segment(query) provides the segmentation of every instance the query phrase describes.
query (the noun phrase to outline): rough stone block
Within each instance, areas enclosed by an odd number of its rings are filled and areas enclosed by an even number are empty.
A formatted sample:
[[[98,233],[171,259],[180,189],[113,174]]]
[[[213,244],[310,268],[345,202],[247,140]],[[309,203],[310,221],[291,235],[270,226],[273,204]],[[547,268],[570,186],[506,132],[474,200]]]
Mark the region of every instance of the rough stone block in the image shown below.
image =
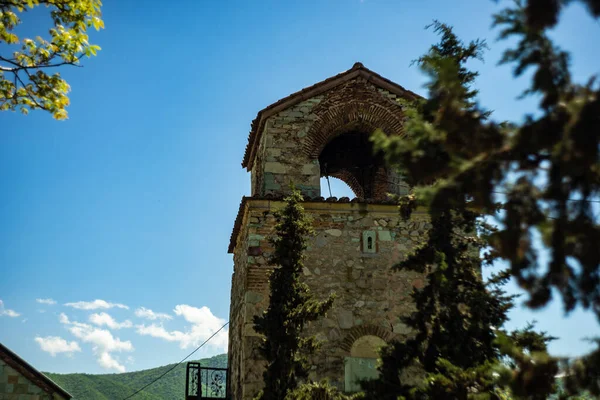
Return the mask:
[[[245,301],[252,304],[256,304],[261,302],[264,298],[264,295],[260,293],[252,291],[247,291],[245,294]]]
[[[380,241],[391,241],[392,239],[390,231],[386,230],[380,230],[382,231],[378,231],[378,236]]]
[[[353,312],[349,310],[341,309],[338,313],[338,323],[340,328],[343,329],[348,329],[352,328],[354,320],[353,313]]]
[[[280,174],[284,174],[288,172],[289,166],[285,164],[278,162],[266,162],[264,165],[264,172],[271,173]]]
[[[304,114],[300,111],[290,111],[281,113],[283,117],[284,118],[300,118],[304,116]]]
[[[306,164],[302,166],[301,170],[301,174],[304,175],[320,175],[320,170],[318,165],[312,163],[310,164]]]

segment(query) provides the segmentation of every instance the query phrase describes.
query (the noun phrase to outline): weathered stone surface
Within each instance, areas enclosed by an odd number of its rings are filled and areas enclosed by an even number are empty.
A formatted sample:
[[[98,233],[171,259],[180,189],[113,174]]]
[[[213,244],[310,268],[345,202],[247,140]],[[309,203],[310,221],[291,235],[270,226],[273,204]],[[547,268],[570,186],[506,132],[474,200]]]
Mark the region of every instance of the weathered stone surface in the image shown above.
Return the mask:
[[[419,278],[412,281],[412,286],[417,289],[421,289],[424,287],[424,283],[423,279]]]
[[[390,231],[384,230],[380,231],[378,231],[378,234],[379,240],[384,241],[391,241],[392,239]]]
[[[351,329],[354,323],[354,319],[353,312],[349,310],[342,309],[338,311],[338,319],[339,327],[342,329]]]
[[[319,166],[318,164],[310,163],[312,164],[303,165],[301,171],[302,174],[305,175],[318,175],[319,173]]]
[[[382,290],[386,288],[388,284],[388,282],[386,279],[380,278],[376,278],[378,279],[373,279],[372,284],[373,289],[380,290]]]
[[[327,243],[327,238],[323,236],[319,235],[316,239],[316,243],[315,243],[317,247],[324,247]]]
[[[244,324],[243,332],[243,336],[250,337],[260,337],[260,336],[254,329],[254,324],[252,323],[248,323]]]
[[[264,167],[264,171],[279,174],[283,174],[287,172],[289,168],[288,165],[278,162],[266,162]]]
[[[338,237],[342,235],[342,231],[339,229],[329,229],[324,232],[327,234],[336,237]]]
[[[399,322],[393,325],[393,329],[394,333],[400,334],[403,335],[409,335],[412,333],[412,329],[407,325],[402,322]]]
[[[264,294],[255,292],[253,291],[247,291],[245,294],[245,301],[252,304],[256,304],[261,302],[264,298]]]
[[[368,288],[368,281],[365,279],[360,279],[356,281],[356,286],[359,288]]]
[[[331,340],[336,341],[334,340],[339,340],[341,337],[340,331],[337,329],[331,329],[329,332],[328,339]]]

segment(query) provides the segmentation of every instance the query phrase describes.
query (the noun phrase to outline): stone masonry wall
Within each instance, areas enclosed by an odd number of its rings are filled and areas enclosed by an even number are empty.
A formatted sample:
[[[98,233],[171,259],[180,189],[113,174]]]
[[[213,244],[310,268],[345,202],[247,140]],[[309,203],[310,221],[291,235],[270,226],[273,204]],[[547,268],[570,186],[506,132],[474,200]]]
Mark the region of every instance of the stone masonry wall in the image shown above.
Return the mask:
[[[410,295],[412,290],[423,286],[423,277],[416,273],[391,271],[391,267],[422,239],[430,226],[426,214],[416,212],[408,222],[399,218],[397,206],[380,204],[325,202],[304,202],[305,210],[312,219],[317,235],[311,238],[303,276],[316,297],[322,299],[335,291],[336,299],[332,309],[326,317],[310,325],[307,329],[322,341],[322,347],[314,358],[311,378],[319,380],[327,376],[336,387],[344,388],[344,358],[350,355],[350,348],[355,340],[364,335],[376,335],[388,342],[392,340],[404,340],[412,333],[398,318],[413,311]],[[230,357],[232,400],[251,399],[261,387],[264,364],[256,350],[260,337],[254,332],[252,318],[265,309],[268,303],[268,273],[271,269],[267,261],[272,251],[267,239],[272,235],[275,222],[273,211],[285,204],[280,201],[252,199],[247,202],[241,227],[234,251],[235,265],[232,294]],[[361,244],[364,231],[376,232],[376,253],[363,253]]]
[[[22,375],[4,361],[0,359],[0,400],[53,400],[64,399],[57,394],[51,395]]]

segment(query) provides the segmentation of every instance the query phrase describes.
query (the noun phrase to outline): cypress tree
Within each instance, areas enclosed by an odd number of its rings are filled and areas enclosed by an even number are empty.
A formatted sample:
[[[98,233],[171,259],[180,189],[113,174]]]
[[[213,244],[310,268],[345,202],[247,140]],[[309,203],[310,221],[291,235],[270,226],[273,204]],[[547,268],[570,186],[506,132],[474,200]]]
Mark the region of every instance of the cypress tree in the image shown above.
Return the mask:
[[[264,388],[255,399],[260,400],[284,400],[288,394],[298,387],[299,383],[308,377],[309,365],[306,357],[315,351],[318,345],[315,337],[302,335],[303,329],[308,322],[313,321],[324,315],[332,307],[333,295],[323,302],[314,299],[308,286],[300,280],[303,268],[304,251],[307,247],[307,239],[313,232],[310,221],[307,217],[301,204],[303,198],[299,192],[292,187],[292,192],[285,200],[286,204],[282,211],[275,214],[278,222],[275,228],[276,234],[271,240],[274,251],[269,263],[275,267],[270,277],[270,302],[265,312],[254,319],[255,331],[265,336],[259,350],[267,362],[264,378]]]
[[[502,146],[509,126],[505,124],[486,124],[490,114],[476,103],[477,92],[472,86],[478,73],[466,69],[466,63],[473,59],[480,59],[486,44],[480,40],[465,44],[458,39],[449,26],[436,21],[433,25],[442,39],[416,62],[431,79],[428,85],[430,98],[405,106],[407,138],[386,137],[381,131],[375,134],[376,149],[383,150],[389,164],[399,166],[408,183],[416,189],[414,194],[402,199],[401,211],[407,218],[418,203],[429,208],[432,224],[428,239],[395,268],[421,272],[427,274],[424,288],[411,294],[417,310],[403,321],[415,331],[415,337],[403,343],[393,343],[382,350],[379,380],[364,383],[366,397],[370,399],[503,399],[510,395],[519,398],[542,399],[555,391],[554,377],[557,372],[557,361],[547,355],[546,343],[552,338],[529,327],[522,331],[506,332],[503,327],[514,299],[503,292],[502,286],[511,274],[505,270],[486,283],[482,276],[482,266],[492,263],[499,254],[491,250],[481,256],[496,233],[480,216],[478,209],[495,210],[495,204],[478,202],[470,193],[476,189],[491,190],[500,165],[492,162],[486,169],[471,169],[469,179],[451,180],[453,171],[472,166],[463,162],[489,147]]]

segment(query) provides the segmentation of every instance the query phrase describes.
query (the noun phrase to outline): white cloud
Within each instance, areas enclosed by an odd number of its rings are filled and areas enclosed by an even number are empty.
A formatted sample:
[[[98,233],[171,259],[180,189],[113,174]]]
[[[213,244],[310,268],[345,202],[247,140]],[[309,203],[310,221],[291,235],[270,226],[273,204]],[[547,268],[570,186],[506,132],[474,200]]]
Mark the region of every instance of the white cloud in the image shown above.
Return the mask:
[[[80,352],[81,350],[79,344],[75,341],[68,342],[64,339],[60,337],[52,336],[45,337],[35,337],[35,342],[37,342],[40,346],[43,351],[50,353],[53,358],[57,354],[62,353],[66,353],[67,355],[71,355],[75,352]]]
[[[51,298],[44,299],[40,298],[37,298],[36,301],[38,303],[48,305],[55,305],[57,302]]]
[[[116,308],[129,309],[129,307],[125,305],[117,303],[111,303],[104,300],[98,299],[90,302],[81,301],[77,302],[65,303],[65,306],[73,307],[74,308],[84,310],[109,309],[116,307]]]
[[[112,369],[122,373],[126,371],[125,366],[121,364],[114,358],[112,356],[109,352],[103,351],[105,352],[100,352],[98,360],[99,364],[106,369]]]
[[[105,325],[109,328],[114,329],[129,328],[133,326],[132,322],[130,320],[126,320],[121,323],[118,322],[114,319],[108,314],[104,312],[99,313],[95,313],[89,316],[89,321],[96,325],[101,326]]]
[[[14,311],[14,310],[9,309],[6,309],[2,310],[0,315],[7,315],[5,316],[16,318],[14,317],[19,317],[21,314]]]
[[[75,321],[70,321],[66,314],[60,313],[59,322],[68,326],[68,330],[76,337],[84,342],[92,344],[93,351],[97,358],[98,363],[105,368],[116,370],[119,372],[125,372],[125,366],[119,363],[118,359],[114,358],[112,352],[134,351],[133,344],[129,341],[123,341],[118,338],[115,338],[109,330],[98,328],[88,324]]]
[[[1,299],[0,302],[0,317],[2,316],[6,316],[16,318],[14,317],[19,317],[21,314],[11,309],[9,309],[5,308],[4,303]]]
[[[185,331],[174,330],[170,332],[162,326],[155,323],[148,325],[137,325],[137,332],[141,335],[145,335],[163,339],[172,342],[177,342],[182,349],[200,345],[223,326],[226,321],[213,315],[208,307],[197,308],[189,305],[177,305],[174,310],[175,314],[184,318],[188,322],[192,325]],[[227,351],[228,334],[227,329],[223,329],[206,344],[223,351]]]
[[[35,301],[41,304],[46,304],[50,306],[54,306],[52,305],[56,304],[56,300],[49,298],[45,299],[35,299]]]
[[[69,324],[71,323],[69,319],[66,314],[62,313],[59,316],[59,322],[63,324]]]
[[[141,307],[135,310],[135,315],[141,318],[145,318],[151,320],[158,320],[156,319],[165,320],[169,320],[173,317],[165,313],[155,312],[153,310],[145,308],[146,307]]]

